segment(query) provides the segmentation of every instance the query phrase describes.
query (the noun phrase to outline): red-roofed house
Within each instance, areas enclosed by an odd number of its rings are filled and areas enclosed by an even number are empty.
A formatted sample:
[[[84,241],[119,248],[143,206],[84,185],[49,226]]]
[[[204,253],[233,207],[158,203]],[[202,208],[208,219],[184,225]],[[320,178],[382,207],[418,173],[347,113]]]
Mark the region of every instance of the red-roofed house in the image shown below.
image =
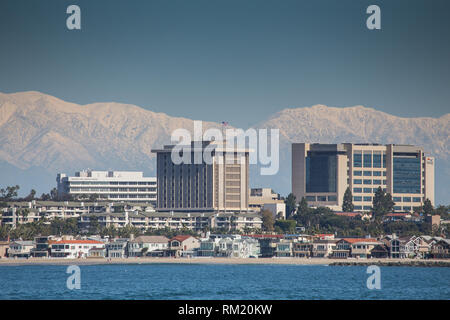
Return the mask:
[[[169,247],[166,251],[166,255],[175,257],[188,256],[194,256],[194,250],[200,247],[200,240],[190,235],[178,235],[169,240]]]
[[[51,241],[50,239],[49,243],[50,249],[50,253],[51,257],[68,258],[85,258],[89,256],[89,251],[94,248],[99,249],[105,248],[105,244],[103,242],[94,240],[71,240]]]

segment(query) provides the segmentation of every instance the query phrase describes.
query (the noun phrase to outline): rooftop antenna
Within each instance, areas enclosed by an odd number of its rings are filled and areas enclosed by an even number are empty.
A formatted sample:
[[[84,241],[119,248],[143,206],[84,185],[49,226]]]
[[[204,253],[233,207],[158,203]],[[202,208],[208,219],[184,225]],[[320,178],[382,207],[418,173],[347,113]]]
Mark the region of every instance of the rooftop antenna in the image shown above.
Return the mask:
[[[229,126],[228,125],[228,122],[226,121],[222,121],[221,123],[222,129],[221,127],[222,131],[222,137],[223,139],[222,138],[223,141],[221,142],[225,141],[225,135],[224,130],[225,132],[225,127]]]

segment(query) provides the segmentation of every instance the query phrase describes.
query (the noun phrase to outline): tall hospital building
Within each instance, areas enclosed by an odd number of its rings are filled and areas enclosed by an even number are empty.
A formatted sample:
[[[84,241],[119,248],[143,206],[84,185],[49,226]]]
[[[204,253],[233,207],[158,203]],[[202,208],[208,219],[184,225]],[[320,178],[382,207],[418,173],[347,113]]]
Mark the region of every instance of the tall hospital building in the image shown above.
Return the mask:
[[[421,147],[406,145],[353,144],[349,143],[337,144],[323,144],[293,143],[292,148],[292,191],[298,200],[305,196],[310,206],[326,206],[336,210],[341,210],[345,191],[348,186],[352,191],[355,210],[362,211],[371,211],[374,193],[379,186],[387,192],[391,194],[395,203],[394,211],[410,212],[416,207],[421,206],[427,197],[434,204],[434,158],[426,155]]]
[[[84,170],[75,173],[75,176],[68,176],[63,173],[57,174],[57,189],[59,197],[66,194],[74,196],[79,195],[97,195],[99,199],[115,201],[138,202],[149,202],[156,207],[156,196],[157,192],[156,187],[156,177],[144,177],[143,172],[121,171],[102,171]]]
[[[248,211],[249,193],[249,150],[233,148],[229,150],[220,142],[202,141],[197,143],[192,142],[190,146],[184,146],[183,152],[189,152],[190,163],[174,164],[171,154],[175,145],[167,145],[160,149],[152,150],[157,156],[157,178],[158,182],[157,209],[163,211]],[[212,160],[206,162],[202,157],[198,164],[194,164],[194,153],[202,155],[206,148],[213,149]],[[225,152],[229,152],[229,159],[225,160]]]

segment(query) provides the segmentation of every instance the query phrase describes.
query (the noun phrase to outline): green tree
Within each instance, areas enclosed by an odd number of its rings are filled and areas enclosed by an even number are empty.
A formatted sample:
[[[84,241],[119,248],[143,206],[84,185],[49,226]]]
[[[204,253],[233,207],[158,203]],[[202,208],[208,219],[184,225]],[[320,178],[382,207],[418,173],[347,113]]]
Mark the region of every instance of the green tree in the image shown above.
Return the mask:
[[[309,212],[310,212],[307,201],[305,197],[302,197],[301,201],[300,201],[297,209],[297,213],[298,215],[307,214]]]
[[[447,220],[449,218],[450,214],[450,206],[447,206],[441,205],[434,209],[434,214],[439,215],[440,215],[442,219]]]
[[[428,198],[424,200],[423,210],[424,214],[428,215],[432,215],[434,213],[434,209],[432,204],[431,202]]]
[[[98,234],[100,230],[99,231],[99,226],[100,226],[98,221],[98,217],[94,216],[90,216],[89,219],[89,233],[92,235]]]
[[[273,215],[271,211],[267,210],[264,210],[260,213],[262,213],[262,226],[265,231],[267,231],[272,232],[274,229],[274,223],[275,223]]]
[[[51,200],[51,196],[49,194],[43,193],[42,194],[40,198],[42,201],[47,201]]]
[[[395,204],[394,200],[393,202],[392,195],[389,193],[385,193],[384,200],[384,204],[385,213],[392,212],[394,208]]]
[[[118,233],[117,229],[113,226],[103,228],[100,232],[100,235],[104,237],[107,236],[110,238],[114,238],[116,237]]]
[[[79,229],[78,222],[77,218],[73,217],[72,218],[68,218],[64,220],[63,230],[64,234],[68,234],[75,235],[79,234],[80,230]]]
[[[4,200],[5,201],[9,201],[16,197],[17,197],[18,193],[17,191],[20,189],[19,185],[15,185],[17,186],[7,186],[6,189],[0,189],[0,199]]]
[[[289,218],[295,210],[296,208],[296,198],[294,194],[290,193],[285,200],[286,208],[286,218]]]
[[[26,201],[30,201],[35,199],[36,191],[33,189],[32,188],[28,196],[25,197],[25,199]]]
[[[392,212],[395,203],[393,202],[391,194],[387,193],[384,192],[381,187],[378,187],[373,199],[373,207],[372,209],[376,219],[379,220],[383,216],[389,212]]]
[[[22,220],[24,223],[27,218],[30,212],[30,210],[26,208],[24,209],[19,209],[18,215],[19,214],[21,215],[23,220]]]
[[[351,193],[350,187],[347,187],[343,197],[343,203],[342,210],[345,212],[353,212],[354,210],[354,206],[352,200],[353,199],[352,192]]]
[[[130,238],[132,233],[135,237],[136,237],[140,235],[141,233],[141,231],[135,227],[129,224],[124,227],[120,229],[119,229],[118,233],[119,237],[124,238]]]
[[[50,194],[51,200],[55,201],[59,200],[58,197],[58,193],[56,188],[53,188],[50,192]]]
[[[275,225],[279,229],[284,233],[293,233],[295,232],[296,222],[295,220],[276,220]]]

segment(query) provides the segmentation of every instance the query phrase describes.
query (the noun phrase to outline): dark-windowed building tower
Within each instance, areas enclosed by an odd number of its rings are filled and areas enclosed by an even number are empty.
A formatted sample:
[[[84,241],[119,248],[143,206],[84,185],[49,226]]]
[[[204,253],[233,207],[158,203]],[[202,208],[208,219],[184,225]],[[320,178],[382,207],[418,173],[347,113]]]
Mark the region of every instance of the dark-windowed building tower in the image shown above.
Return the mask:
[[[434,206],[434,158],[425,154],[422,147],[407,145],[354,144],[350,143],[336,144],[323,144],[293,143],[292,148],[292,191],[299,201],[302,197],[306,197],[310,206],[326,206],[336,210],[341,210],[345,191],[349,186],[352,192],[355,211],[371,211],[373,198],[378,187],[391,194],[395,203],[394,211],[405,212],[411,212],[414,208],[423,205],[424,200],[428,198]]]

